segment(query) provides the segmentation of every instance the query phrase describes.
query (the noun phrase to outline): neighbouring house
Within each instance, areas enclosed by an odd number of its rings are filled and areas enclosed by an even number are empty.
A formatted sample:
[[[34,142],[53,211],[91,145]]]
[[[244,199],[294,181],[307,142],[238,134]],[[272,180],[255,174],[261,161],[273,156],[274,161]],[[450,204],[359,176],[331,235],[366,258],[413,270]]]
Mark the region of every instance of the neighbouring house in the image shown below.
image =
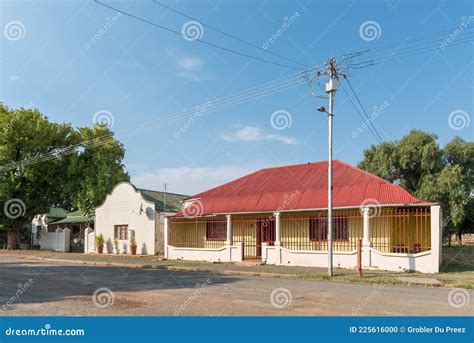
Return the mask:
[[[232,261],[255,260],[270,264],[326,267],[328,263],[327,176],[328,161],[286,166],[263,169],[220,186],[185,199],[183,209],[175,215],[165,219],[165,257],[172,259],[219,261]],[[425,272],[438,272],[441,259],[441,211],[437,204],[428,203],[418,199],[399,186],[336,159],[333,164],[333,259],[335,267],[352,268],[357,267],[358,245],[360,241],[363,267],[397,271],[410,270]]]
[[[40,249],[47,250],[65,251],[67,252],[71,251],[76,252],[83,251],[84,240],[83,240],[85,229],[89,227],[94,228],[94,218],[83,214],[80,210],[71,212],[61,207],[51,207],[48,213],[44,214],[39,214],[34,217],[32,221],[32,245],[40,245]]]
[[[95,231],[87,230],[85,252],[95,252],[94,238],[101,233],[105,241],[104,252],[126,254],[130,253],[130,241],[133,236],[137,242],[137,254],[148,255],[163,254],[164,248],[163,232],[164,228],[164,217],[178,212],[181,208],[181,202],[188,196],[178,194],[136,188],[130,183],[124,182],[117,185],[101,206],[97,207],[95,211]],[[115,251],[114,242],[118,242],[118,251]]]

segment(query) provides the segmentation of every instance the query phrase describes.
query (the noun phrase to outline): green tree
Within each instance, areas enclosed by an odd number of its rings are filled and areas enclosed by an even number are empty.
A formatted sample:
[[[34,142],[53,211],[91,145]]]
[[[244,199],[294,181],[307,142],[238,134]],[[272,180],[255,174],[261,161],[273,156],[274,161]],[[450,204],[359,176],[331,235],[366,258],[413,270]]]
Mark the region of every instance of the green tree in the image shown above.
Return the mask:
[[[454,232],[459,236],[464,232],[473,232],[473,206],[474,202],[472,197],[474,160],[474,143],[465,141],[457,136],[441,150],[437,142],[437,136],[417,130],[413,130],[399,141],[388,142],[378,145],[374,145],[365,151],[363,160],[359,163],[359,167],[392,182],[397,183],[421,199],[438,203],[442,206],[444,218],[443,222],[445,237],[449,239]]]
[[[78,208],[88,214],[93,214],[95,208],[101,204],[116,184],[125,181],[129,181],[129,176],[125,171],[122,162],[125,152],[123,145],[113,138],[113,134],[107,126],[100,125],[96,125],[92,128],[82,128],[78,129],[77,134],[80,142],[101,142],[101,144],[96,146],[92,146],[80,143],[79,152],[71,157],[67,172],[69,181],[64,189],[64,203],[69,204],[73,207]]]
[[[20,165],[19,161],[30,160],[38,156],[52,152],[58,147],[73,143],[73,128],[68,124],[58,124],[50,123],[47,117],[43,116],[39,111],[25,108],[11,109],[0,103],[0,166],[15,163],[19,163],[11,169],[1,171],[0,178],[0,198],[2,207],[0,214],[0,226],[8,231],[8,249],[15,249],[19,248],[19,233],[22,226],[30,221],[35,214],[47,211],[51,205],[55,203],[60,194],[61,186],[58,182],[64,179],[66,170],[65,165],[67,157],[56,158],[40,163]]]
[[[72,210],[79,208],[91,214],[96,206],[103,202],[116,183],[130,180],[122,163],[125,152],[123,146],[113,137],[113,133],[105,126],[96,126],[92,128],[81,128],[76,130],[69,124],[52,123],[37,110],[21,108],[12,110],[0,103],[0,166],[13,166],[13,168],[2,169],[0,176],[0,202],[2,206],[0,214],[0,227],[8,232],[8,249],[15,249],[19,248],[19,231],[22,226],[31,222],[34,215],[47,212],[52,205],[60,205]],[[73,147],[68,154],[59,154],[65,147]],[[38,158],[48,154],[52,157],[47,159]],[[88,144],[92,141],[102,144]],[[25,160],[32,163],[24,163]]]

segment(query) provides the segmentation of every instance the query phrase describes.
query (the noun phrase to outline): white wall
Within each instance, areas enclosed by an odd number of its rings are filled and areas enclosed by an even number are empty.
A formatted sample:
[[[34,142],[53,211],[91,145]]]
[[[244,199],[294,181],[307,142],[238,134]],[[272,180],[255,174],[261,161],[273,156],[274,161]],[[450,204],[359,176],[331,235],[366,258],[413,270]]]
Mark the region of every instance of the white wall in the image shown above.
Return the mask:
[[[70,230],[66,228],[64,229],[58,229],[54,232],[41,232],[40,242],[40,249],[45,250],[50,250],[64,252],[70,252]]]
[[[166,255],[168,259],[175,259],[192,260],[199,261],[222,262],[237,262],[242,261],[243,252],[242,249],[242,243],[236,244],[231,246],[227,245],[221,248],[217,248],[213,249],[209,248],[186,248],[170,246],[166,247],[167,251]]]
[[[155,204],[144,200],[139,192],[129,183],[119,183],[101,206],[96,209],[95,214],[95,235],[103,234],[105,240],[104,253],[115,253],[114,248],[114,229],[115,225],[128,225],[128,230],[133,230],[137,244],[137,254],[154,255],[156,251],[155,242],[156,229],[155,224]],[[119,240],[119,250],[120,254],[130,254],[129,246],[130,245],[130,231],[127,240]]]

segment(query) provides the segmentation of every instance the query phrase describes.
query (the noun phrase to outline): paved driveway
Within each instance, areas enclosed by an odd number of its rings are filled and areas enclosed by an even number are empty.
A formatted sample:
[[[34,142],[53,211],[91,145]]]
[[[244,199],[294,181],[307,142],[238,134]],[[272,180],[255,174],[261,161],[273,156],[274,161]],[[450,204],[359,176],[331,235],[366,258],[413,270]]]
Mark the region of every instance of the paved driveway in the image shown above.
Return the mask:
[[[209,272],[194,272],[170,271],[163,269],[139,269],[120,267],[103,267],[40,261],[30,261],[16,257],[3,256],[0,265],[0,315],[474,315],[473,291],[413,286],[389,286],[313,281],[279,278],[231,276],[216,275]]]

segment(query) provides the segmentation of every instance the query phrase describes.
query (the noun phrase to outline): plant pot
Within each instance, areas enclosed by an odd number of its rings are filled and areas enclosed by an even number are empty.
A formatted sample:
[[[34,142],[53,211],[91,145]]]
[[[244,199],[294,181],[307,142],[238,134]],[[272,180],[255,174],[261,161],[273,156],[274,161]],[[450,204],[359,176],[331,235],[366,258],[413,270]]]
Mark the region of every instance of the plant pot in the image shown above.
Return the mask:
[[[102,254],[103,252],[103,246],[97,246],[97,252],[98,254]]]
[[[137,247],[138,246],[130,246],[131,255],[136,255]]]

